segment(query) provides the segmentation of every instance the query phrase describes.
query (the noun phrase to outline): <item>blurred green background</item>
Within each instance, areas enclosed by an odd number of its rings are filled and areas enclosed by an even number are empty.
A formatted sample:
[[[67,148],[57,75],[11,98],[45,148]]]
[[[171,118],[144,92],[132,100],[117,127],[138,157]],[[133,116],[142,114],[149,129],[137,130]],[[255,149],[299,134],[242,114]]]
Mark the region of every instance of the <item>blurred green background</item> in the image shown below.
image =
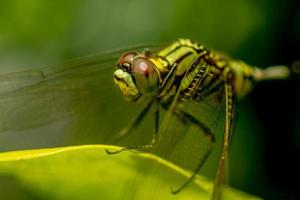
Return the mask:
[[[54,65],[61,63],[65,60],[101,51],[135,44],[172,42],[178,38],[189,38],[257,66],[266,66],[276,64],[284,64],[289,65],[295,60],[300,59],[300,3],[296,0],[281,1],[277,0],[230,0],[226,1],[214,0],[191,0],[187,1],[171,0],[160,1],[122,0],[63,0],[59,1],[47,0],[11,0],[9,1],[0,1],[0,72],[3,73],[37,68]],[[280,81],[258,85],[251,95],[240,102],[238,110],[238,115],[230,157],[230,182],[234,187],[267,199],[296,199],[300,197],[297,185],[299,179],[300,143],[300,87],[299,80],[294,79],[287,81]]]

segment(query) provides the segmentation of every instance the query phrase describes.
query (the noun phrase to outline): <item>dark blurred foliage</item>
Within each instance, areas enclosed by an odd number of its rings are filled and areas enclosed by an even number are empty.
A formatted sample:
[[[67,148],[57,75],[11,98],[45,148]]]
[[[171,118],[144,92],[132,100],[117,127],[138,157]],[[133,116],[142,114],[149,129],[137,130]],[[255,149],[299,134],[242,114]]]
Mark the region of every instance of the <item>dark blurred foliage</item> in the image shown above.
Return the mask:
[[[264,132],[263,136],[264,146],[263,152],[264,170],[269,185],[273,194],[269,194],[265,197],[280,199],[298,199],[300,195],[298,188],[300,176],[300,143],[299,136],[300,132],[299,125],[300,89],[299,78],[294,77],[292,80],[284,81],[269,82],[262,84],[254,90],[250,97],[250,100],[257,115],[258,120],[262,123]],[[299,21],[300,17],[300,1],[283,1],[276,4],[272,15],[267,16],[273,26],[272,35],[273,39],[270,43],[268,52],[265,57],[260,58],[259,62],[265,65],[270,64],[279,64],[277,63],[290,64],[300,57],[300,33],[299,31],[300,25]]]
[[[61,1],[41,0],[12,0],[0,2],[0,67],[1,73],[58,64],[64,60],[105,50],[132,44],[170,42],[180,37],[189,38],[257,66],[266,66],[280,64],[290,65],[294,60],[300,60],[300,2],[296,0],[266,0],[262,1],[254,0],[237,0],[221,1],[217,0],[161,1],[157,0],[149,1],[130,0],[126,1],[92,0],[65,0]],[[240,102],[230,159],[230,183],[240,189],[267,199],[299,199],[300,139],[300,80],[295,76],[292,80],[267,82],[259,84],[250,95]]]

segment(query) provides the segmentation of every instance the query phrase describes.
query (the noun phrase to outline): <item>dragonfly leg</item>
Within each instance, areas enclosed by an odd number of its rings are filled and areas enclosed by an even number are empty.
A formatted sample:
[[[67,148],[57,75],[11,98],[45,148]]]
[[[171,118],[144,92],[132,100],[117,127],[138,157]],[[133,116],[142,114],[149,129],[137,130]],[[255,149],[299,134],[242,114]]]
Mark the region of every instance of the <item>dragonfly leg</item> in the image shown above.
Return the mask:
[[[154,118],[155,127],[154,125],[154,131],[151,142],[149,145],[154,146],[156,143],[158,138],[159,126],[159,117],[160,119],[159,115],[160,117],[159,111],[160,113],[159,108],[159,104],[157,100],[156,105],[156,109],[154,115],[155,113]]]
[[[131,150],[135,150],[146,151],[152,148],[154,146],[151,144],[147,145],[133,146],[126,147],[123,147],[118,150],[111,151],[113,150],[105,149],[105,150],[107,154],[115,154],[120,153],[124,151]]]
[[[224,182],[226,178],[225,176],[226,174],[226,166],[228,155],[228,151],[229,141],[231,140],[231,136],[233,121],[233,109],[234,105],[233,103],[234,97],[232,80],[230,72],[229,72],[226,77],[225,86],[225,93],[226,109],[225,128],[223,136],[223,141],[222,145],[221,154],[219,161],[217,170],[214,184],[211,196],[211,200],[220,199],[221,195],[222,192],[221,187]]]
[[[177,189],[173,189],[171,190],[172,194],[176,194],[183,190],[186,187],[192,182],[199,172],[204,164],[213,148],[213,143],[214,145],[215,140],[214,136],[212,132],[208,127],[198,120],[191,115],[181,110],[176,110],[175,109],[174,114],[179,117],[180,121],[181,121],[184,123],[188,122],[196,126],[200,129],[203,130],[207,138],[210,143],[211,144],[209,149],[204,156],[197,167],[194,171],[192,176],[178,188]]]
[[[158,136],[159,124],[159,109],[158,102],[156,102],[157,106],[157,108],[155,112],[155,118],[154,123],[155,121],[155,127],[153,136],[151,141],[150,144],[145,145],[135,146],[124,147],[118,150],[110,151],[112,150],[106,149],[106,153],[110,154],[114,154],[119,153],[126,150],[147,150],[151,148],[156,144]],[[125,137],[130,134],[131,130],[133,130],[142,120],[146,114],[149,110],[153,103],[152,99],[138,116],[139,117],[135,118],[129,126],[121,131],[115,139],[114,141],[117,142],[124,138]]]
[[[117,135],[113,140],[113,143],[117,143],[118,142],[128,135],[129,135],[132,130],[137,127],[146,115],[151,107],[153,103],[153,101],[152,99],[140,113],[138,116],[131,121],[130,125],[120,131]]]

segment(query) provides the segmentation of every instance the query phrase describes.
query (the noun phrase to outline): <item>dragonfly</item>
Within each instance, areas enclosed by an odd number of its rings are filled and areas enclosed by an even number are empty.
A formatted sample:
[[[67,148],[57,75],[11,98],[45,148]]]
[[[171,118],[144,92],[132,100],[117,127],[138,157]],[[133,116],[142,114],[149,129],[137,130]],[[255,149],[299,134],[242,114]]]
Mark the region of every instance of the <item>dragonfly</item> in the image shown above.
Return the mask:
[[[158,45],[141,45],[102,53],[73,60],[63,65],[0,75],[0,145],[1,151],[79,144],[104,143],[109,144],[118,144],[124,147],[118,152],[106,151],[112,154],[132,149],[152,152],[194,172],[192,176],[178,188],[171,191],[175,194],[181,191],[190,184],[197,175],[213,149],[216,138],[216,128],[222,120],[222,146],[211,198],[218,199],[221,194],[221,187],[225,179],[226,164],[228,157],[228,148],[232,134],[232,127],[236,103],[248,93],[257,82],[273,79],[283,79],[288,78],[290,71],[288,67],[282,66],[275,66],[264,69],[251,66],[241,61],[232,59],[221,53],[208,49],[203,46],[188,39],[180,39],[169,45],[162,47]],[[125,101],[119,96],[121,91]],[[225,119],[220,119],[223,114]]]
[[[223,107],[225,112],[225,117],[222,146],[213,188],[211,196],[211,199],[220,199],[220,188],[225,178],[225,171],[228,154],[228,147],[231,140],[234,115],[236,104],[239,100],[249,93],[257,82],[273,79],[285,79],[289,77],[290,71],[288,67],[284,66],[273,66],[266,69],[262,69],[249,65],[242,61],[232,59],[222,54],[206,48],[202,45],[195,43],[188,39],[180,39],[157,52],[153,52],[146,50],[139,52],[129,51],[122,55],[117,62],[117,68],[114,74],[114,82],[123,95],[125,100],[130,101],[137,102],[141,99],[147,99],[147,103],[145,107],[136,118],[134,118],[130,125],[121,131],[115,139],[115,143],[130,134],[133,129],[138,126],[152,106],[154,106],[154,130],[151,142],[147,145],[139,146],[125,147],[119,151],[111,152],[107,152],[112,154],[131,149],[139,149],[152,148],[154,152],[159,151],[170,153],[170,149],[166,150],[168,145],[174,148],[176,141],[183,139],[179,137],[174,141],[174,135],[185,134],[183,129],[177,128],[182,124],[191,124],[197,128],[202,141],[206,140],[206,150],[203,144],[199,143],[200,148],[203,148],[201,157],[198,156],[198,164],[194,170],[194,174],[182,186],[171,192],[175,194],[181,191],[193,180],[200,170],[211,151],[215,140],[215,136],[213,131],[202,120],[197,118],[196,111],[202,115],[209,115],[204,109],[197,109],[197,107],[201,107],[200,103],[207,102],[207,104],[219,109]],[[159,122],[160,110],[165,109],[167,113],[164,117],[162,126]],[[164,138],[173,138],[168,140]]]

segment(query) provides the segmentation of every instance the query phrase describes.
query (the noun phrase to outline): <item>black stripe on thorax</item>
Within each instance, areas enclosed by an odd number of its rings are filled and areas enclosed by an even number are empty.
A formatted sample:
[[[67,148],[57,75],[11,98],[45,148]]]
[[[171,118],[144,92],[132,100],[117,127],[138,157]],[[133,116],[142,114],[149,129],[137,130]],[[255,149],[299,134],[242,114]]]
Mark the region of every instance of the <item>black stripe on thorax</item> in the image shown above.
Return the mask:
[[[186,47],[190,48],[192,50],[196,51],[197,53],[201,53],[200,52],[204,50],[202,49],[197,49],[191,46],[187,45],[178,45],[176,48],[169,52],[167,52],[169,53],[164,56],[166,57],[170,55],[179,49],[179,48]]]

